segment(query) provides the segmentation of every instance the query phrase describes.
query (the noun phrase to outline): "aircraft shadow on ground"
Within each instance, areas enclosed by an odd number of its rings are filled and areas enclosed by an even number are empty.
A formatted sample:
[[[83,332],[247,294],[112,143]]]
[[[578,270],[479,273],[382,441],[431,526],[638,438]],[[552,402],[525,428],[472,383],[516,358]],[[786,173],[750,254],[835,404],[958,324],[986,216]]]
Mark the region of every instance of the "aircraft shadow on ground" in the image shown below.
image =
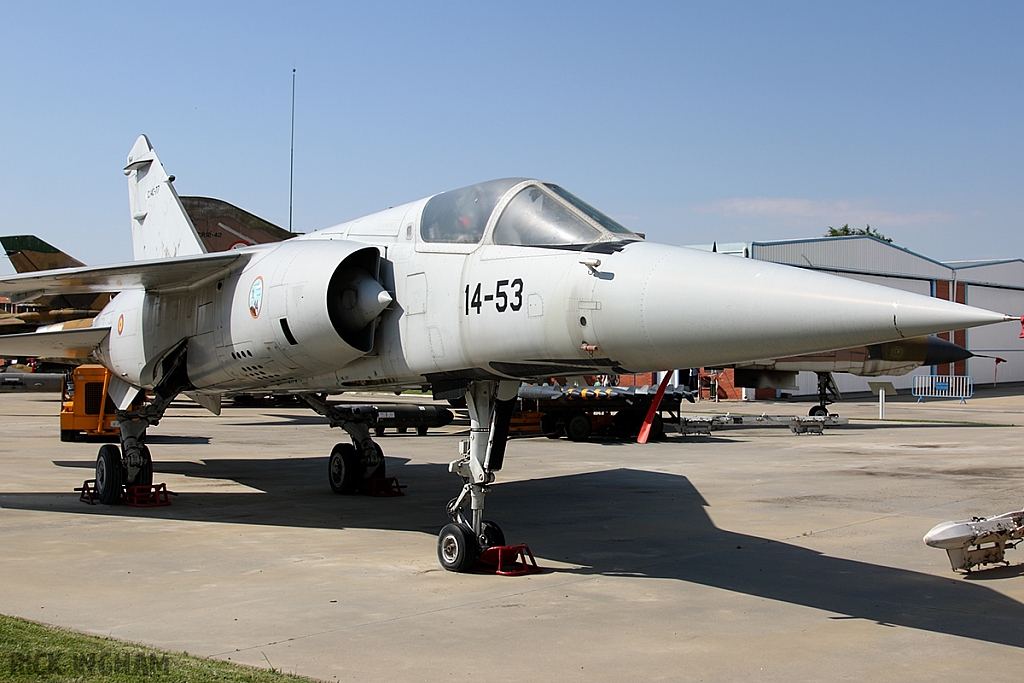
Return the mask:
[[[704,509],[708,504],[685,476],[629,469],[614,470],[496,484],[488,501],[488,516],[502,523],[510,543],[528,541],[537,556],[583,565],[579,573],[674,579],[835,613],[835,618],[854,618],[1024,648],[1024,605],[982,585],[826,555],[803,547],[716,528]],[[442,505],[458,491],[458,480],[441,465],[410,464],[388,457],[389,472],[409,485],[408,496],[388,499],[335,495],[326,487],[326,458],[294,458],[286,459],[230,459],[155,463],[156,481],[164,474],[232,480],[261,492],[191,493],[173,499],[172,506],[153,509],[83,505],[73,495],[48,493],[0,494],[1,508],[326,529],[359,528],[417,531],[433,535],[445,521]],[[57,466],[81,468],[90,476],[93,461],[59,461]]]

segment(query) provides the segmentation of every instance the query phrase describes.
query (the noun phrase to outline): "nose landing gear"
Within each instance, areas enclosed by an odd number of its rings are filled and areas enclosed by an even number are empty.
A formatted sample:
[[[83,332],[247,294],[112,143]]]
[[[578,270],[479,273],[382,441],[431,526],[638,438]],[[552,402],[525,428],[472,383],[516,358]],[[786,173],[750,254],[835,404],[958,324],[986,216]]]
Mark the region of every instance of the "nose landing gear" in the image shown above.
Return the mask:
[[[450,463],[449,471],[462,477],[464,484],[460,495],[448,504],[447,512],[452,521],[441,530],[438,539],[438,557],[441,564],[447,571],[468,572],[485,549],[505,545],[505,535],[496,523],[483,519],[486,496],[495,478],[495,472],[501,469],[508,437],[509,427],[518,394],[519,381],[475,381],[470,383],[466,397],[471,422],[470,439],[460,444],[461,458]]]

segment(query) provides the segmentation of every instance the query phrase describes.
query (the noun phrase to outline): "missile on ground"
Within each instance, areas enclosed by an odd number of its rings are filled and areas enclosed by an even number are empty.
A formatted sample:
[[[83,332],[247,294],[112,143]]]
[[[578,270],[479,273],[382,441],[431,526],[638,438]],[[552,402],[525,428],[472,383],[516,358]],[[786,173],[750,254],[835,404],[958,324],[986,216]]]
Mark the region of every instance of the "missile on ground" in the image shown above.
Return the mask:
[[[436,428],[445,426],[451,423],[454,418],[452,411],[441,406],[427,405],[397,404],[376,404],[375,432],[378,436],[384,433],[385,429],[390,428],[396,429],[400,434],[412,428],[420,435],[425,435],[430,428]]]
[[[953,570],[964,570],[969,572],[973,566],[1005,562],[1004,555],[1006,547],[1015,547],[1024,536],[1024,509],[990,517],[974,517],[968,520],[951,521],[938,524],[927,533],[923,540],[929,546],[946,550]]]

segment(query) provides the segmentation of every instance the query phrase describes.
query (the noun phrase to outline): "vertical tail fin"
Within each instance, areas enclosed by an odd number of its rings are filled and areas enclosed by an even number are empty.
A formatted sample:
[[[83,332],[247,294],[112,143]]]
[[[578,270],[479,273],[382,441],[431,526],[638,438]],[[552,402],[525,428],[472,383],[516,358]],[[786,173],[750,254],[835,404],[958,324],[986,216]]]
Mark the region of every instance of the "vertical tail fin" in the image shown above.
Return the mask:
[[[139,260],[202,254],[207,251],[173,187],[173,177],[167,176],[146,135],[140,135],[130,151],[124,171],[127,177],[132,221],[132,240],[135,260]]]
[[[24,273],[45,270],[84,266],[81,262],[33,235],[20,235],[18,236],[6,236],[0,237],[0,242],[15,269],[18,273]]]

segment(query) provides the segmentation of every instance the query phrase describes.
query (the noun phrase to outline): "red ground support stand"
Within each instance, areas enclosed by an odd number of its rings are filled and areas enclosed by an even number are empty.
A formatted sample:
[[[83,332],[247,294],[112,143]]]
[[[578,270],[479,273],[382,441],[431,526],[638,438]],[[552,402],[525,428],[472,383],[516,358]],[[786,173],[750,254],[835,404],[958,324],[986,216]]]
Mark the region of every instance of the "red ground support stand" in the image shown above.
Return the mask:
[[[176,493],[168,490],[165,483],[153,485],[134,485],[126,487],[125,492],[121,500],[122,505],[134,507],[157,507],[170,505],[169,495],[179,495]]]
[[[402,490],[408,486],[398,484],[397,477],[378,477],[369,479],[365,481],[361,490],[364,494],[376,497],[396,497],[405,495]]]
[[[493,546],[484,550],[478,559],[475,567],[477,571],[505,576],[520,576],[542,572],[527,544],[508,546]]]
[[[166,484],[162,483],[157,485],[144,486],[134,485],[126,487],[121,497],[120,504],[133,507],[156,507],[170,505],[169,495],[179,495],[167,489]],[[96,500],[98,493],[95,479],[84,480],[82,487],[73,490],[80,493],[80,501],[92,505],[98,504]]]

